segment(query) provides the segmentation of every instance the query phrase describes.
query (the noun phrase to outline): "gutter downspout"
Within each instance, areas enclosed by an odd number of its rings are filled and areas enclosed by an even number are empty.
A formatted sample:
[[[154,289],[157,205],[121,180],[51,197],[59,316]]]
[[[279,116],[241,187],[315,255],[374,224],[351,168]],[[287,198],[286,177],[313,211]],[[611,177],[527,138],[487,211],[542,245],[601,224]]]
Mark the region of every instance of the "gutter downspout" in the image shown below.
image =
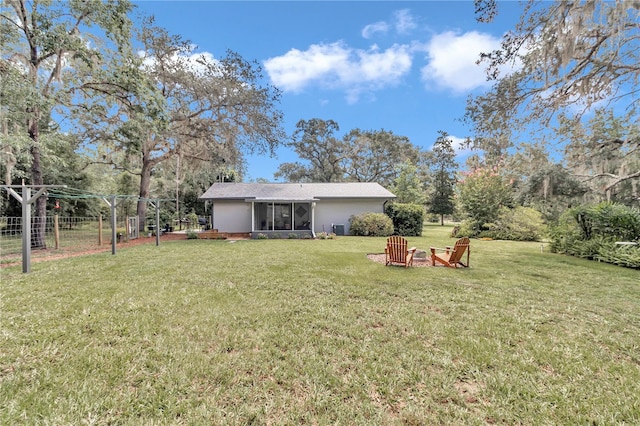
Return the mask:
[[[311,209],[312,207],[311,214],[311,232],[314,239],[316,238],[315,229],[315,211],[316,203],[317,202],[313,201],[311,203]]]
[[[254,232],[255,220],[255,203],[253,200],[251,203],[251,234],[252,236]]]
[[[211,204],[211,230],[216,229],[215,227],[214,218],[215,203],[214,203],[212,199]]]
[[[386,213],[386,204],[390,202],[391,200],[388,199],[384,201],[383,204],[383,212],[381,213]]]

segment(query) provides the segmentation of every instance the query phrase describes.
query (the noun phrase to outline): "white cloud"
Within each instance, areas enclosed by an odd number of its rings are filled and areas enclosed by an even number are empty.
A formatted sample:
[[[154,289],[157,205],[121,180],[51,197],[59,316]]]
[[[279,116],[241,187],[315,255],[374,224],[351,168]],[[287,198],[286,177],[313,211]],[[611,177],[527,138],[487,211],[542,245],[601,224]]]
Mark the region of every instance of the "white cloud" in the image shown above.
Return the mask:
[[[412,58],[407,46],[401,45],[395,45],[383,51],[378,51],[377,47],[373,50],[365,52],[361,51],[358,52],[359,60],[356,67],[362,72],[358,78],[374,83],[379,82],[385,84],[392,84],[396,82],[411,69],[412,62]]]
[[[417,25],[414,18],[411,14],[409,9],[402,9],[394,12],[395,24],[396,31],[400,34],[407,34],[417,27]]]
[[[448,135],[447,138],[453,141],[452,145],[455,151],[457,157],[463,157],[471,153],[471,149],[466,146],[465,142],[467,138],[461,138],[456,136]],[[431,147],[432,150],[435,145],[435,142]]]
[[[403,10],[398,10],[393,13],[393,21],[391,24],[384,21],[379,21],[365,26],[361,33],[363,38],[368,39],[372,38],[375,34],[380,33],[385,34],[389,32],[390,28],[395,29],[396,33],[401,35],[405,35],[409,33],[417,27],[415,20],[409,9],[401,9]]]
[[[362,31],[362,37],[366,39],[372,38],[374,34],[379,33],[387,33],[389,26],[386,22],[382,21],[371,24],[364,27]]]
[[[397,85],[411,72],[414,56],[426,53],[426,65],[421,68],[421,78],[427,88],[441,88],[461,95],[475,89],[491,86],[491,82],[487,81],[484,64],[476,64],[481,52],[489,52],[500,47],[500,37],[474,31],[463,33],[448,31],[434,35],[428,41],[414,40],[406,44],[395,44],[384,49],[375,44],[366,50],[352,47],[341,41],[327,44],[312,44],[306,50],[292,49],[284,54],[264,60],[264,67],[273,84],[285,92],[298,93],[313,86],[325,89],[344,91],[348,103],[356,102],[365,94],[373,96],[377,90]],[[418,27],[408,9],[395,12],[394,30],[406,32]],[[391,27],[382,21],[365,27],[362,32],[363,37],[369,37],[380,31],[388,31]]]
[[[488,52],[500,47],[500,39],[491,35],[474,31],[461,34],[449,31],[434,36],[427,45],[428,55],[428,64],[421,69],[422,78],[425,83],[442,88],[450,89],[457,93],[464,93],[482,87],[486,87],[491,84],[486,79],[484,66],[476,64],[481,52]]]
[[[267,59],[264,63],[265,69],[276,86],[285,91],[298,92],[314,81],[328,80],[331,75],[335,79],[336,74],[343,73],[342,69],[348,64],[350,51],[341,42],[330,44],[311,45],[306,51],[292,49],[282,56]]]
[[[314,83],[324,88],[344,90],[348,95],[348,101],[355,102],[358,98],[360,93],[366,92],[397,84],[403,76],[411,70],[412,58],[409,47],[404,45],[394,45],[387,49],[382,51],[375,45],[369,50],[354,49],[340,42],[329,44],[322,44],[312,45],[305,51],[293,49],[281,56],[268,59],[264,63],[265,69],[270,77],[273,84],[284,91],[299,92]]]
[[[471,152],[471,150],[465,145],[466,138],[462,138],[454,136],[449,136],[449,137],[453,142],[453,147],[458,155],[459,155]]]
[[[188,69],[198,75],[203,75],[206,69],[205,64],[213,64],[217,62],[213,54],[206,52],[201,52],[197,53],[192,53],[188,55],[184,55],[174,54],[167,63],[175,65],[180,64],[185,64]],[[150,68],[153,68],[156,64],[156,60],[144,51],[138,51],[138,56],[143,58],[143,66]]]

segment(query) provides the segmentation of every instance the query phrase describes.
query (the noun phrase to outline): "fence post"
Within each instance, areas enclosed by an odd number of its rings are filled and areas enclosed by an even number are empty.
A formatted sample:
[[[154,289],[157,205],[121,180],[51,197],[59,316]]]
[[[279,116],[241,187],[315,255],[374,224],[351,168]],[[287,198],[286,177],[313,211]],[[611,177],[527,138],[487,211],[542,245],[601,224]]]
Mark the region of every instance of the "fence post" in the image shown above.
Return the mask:
[[[59,218],[58,214],[54,214],[54,230],[55,250],[59,249],[60,244],[59,231]]]
[[[102,215],[99,215],[98,222],[98,244],[100,247],[103,243],[102,224]]]

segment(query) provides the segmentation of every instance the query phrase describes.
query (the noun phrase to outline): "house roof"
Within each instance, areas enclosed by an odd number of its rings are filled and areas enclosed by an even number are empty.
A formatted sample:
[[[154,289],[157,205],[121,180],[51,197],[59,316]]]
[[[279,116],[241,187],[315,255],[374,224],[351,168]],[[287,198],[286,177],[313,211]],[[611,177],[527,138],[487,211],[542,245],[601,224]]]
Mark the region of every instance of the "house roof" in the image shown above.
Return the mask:
[[[252,201],[310,201],[322,199],[342,199],[369,198],[388,199],[395,198],[395,195],[377,183],[373,182],[351,182],[347,183],[215,183],[199,198],[211,200],[235,200],[242,199]]]

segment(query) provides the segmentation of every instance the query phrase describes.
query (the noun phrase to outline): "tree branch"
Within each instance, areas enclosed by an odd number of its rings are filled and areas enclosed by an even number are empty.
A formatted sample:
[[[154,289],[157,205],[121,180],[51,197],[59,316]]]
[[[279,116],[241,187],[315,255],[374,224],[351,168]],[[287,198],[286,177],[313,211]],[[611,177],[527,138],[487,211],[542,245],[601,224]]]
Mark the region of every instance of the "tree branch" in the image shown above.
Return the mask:
[[[610,184],[605,187],[605,191],[607,191],[618,184],[624,181],[638,177],[640,177],[640,170],[636,172],[631,174],[623,177],[620,177]]]
[[[614,181],[606,186],[604,189],[606,191],[612,188],[622,182],[635,178],[640,177],[640,170],[635,172],[624,176],[620,176],[610,173],[602,173],[586,175],[582,174],[574,174],[574,176],[579,177],[585,177],[588,182],[592,180],[600,177],[604,177],[614,179]]]

